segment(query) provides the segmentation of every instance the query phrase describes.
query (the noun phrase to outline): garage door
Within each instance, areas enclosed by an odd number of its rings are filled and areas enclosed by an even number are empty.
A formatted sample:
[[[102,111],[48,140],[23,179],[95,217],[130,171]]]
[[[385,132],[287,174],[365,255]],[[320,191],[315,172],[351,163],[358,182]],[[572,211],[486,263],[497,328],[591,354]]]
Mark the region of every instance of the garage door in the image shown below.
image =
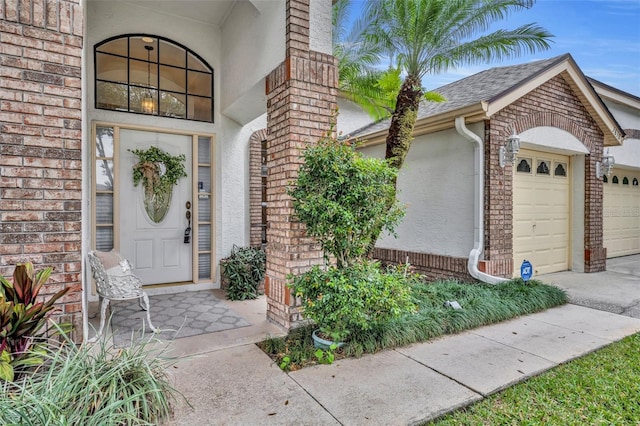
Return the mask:
[[[513,231],[514,276],[520,276],[520,266],[525,258],[533,264],[534,276],[554,272],[568,270],[570,266],[570,182],[569,157],[561,155],[525,150],[521,150],[514,166]]]
[[[607,249],[607,257],[615,257],[640,253],[640,187],[638,183],[640,179],[640,173],[621,169],[614,169],[613,173],[605,180],[603,195],[603,211],[604,245]]]

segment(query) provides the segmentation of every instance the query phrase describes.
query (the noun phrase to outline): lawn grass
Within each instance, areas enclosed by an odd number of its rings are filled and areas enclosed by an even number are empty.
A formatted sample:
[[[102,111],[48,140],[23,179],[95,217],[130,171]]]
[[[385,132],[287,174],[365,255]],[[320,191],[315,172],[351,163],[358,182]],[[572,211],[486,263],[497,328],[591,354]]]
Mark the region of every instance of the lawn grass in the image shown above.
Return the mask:
[[[418,309],[416,313],[386,322],[369,330],[354,332],[345,346],[336,351],[336,357],[355,356],[429,340],[442,335],[451,334],[535,312],[566,303],[568,298],[563,290],[535,281],[525,283],[521,280],[515,280],[496,285],[480,284],[468,284],[455,281],[442,281],[413,285],[412,292]],[[259,344],[260,348],[270,355],[278,365],[285,370],[295,370],[317,362],[311,336],[312,327],[306,327],[294,331],[284,338],[273,338]],[[457,301],[463,308],[456,310],[444,306],[446,301]]]
[[[640,403],[638,399],[640,392],[640,334],[635,334],[598,351],[563,365],[559,366],[548,372],[492,396],[466,409],[453,413],[433,422],[425,424],[441,426],[454,425],[640,425]]]

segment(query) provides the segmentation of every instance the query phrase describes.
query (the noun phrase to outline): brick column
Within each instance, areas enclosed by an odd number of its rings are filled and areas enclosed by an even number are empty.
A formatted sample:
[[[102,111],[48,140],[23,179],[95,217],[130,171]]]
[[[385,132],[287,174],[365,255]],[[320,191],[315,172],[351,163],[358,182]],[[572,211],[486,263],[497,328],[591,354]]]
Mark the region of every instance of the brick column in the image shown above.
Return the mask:
[[[513,166],[508,164],[502,169],[499,164],[499,150],[511,133],[511,127],[513,116],[485,121],[485,139],[484,152],[485,170],[484,193],[484,227],[485,231],[484,240],[484,259],[477,265],[481,271],[492,275],[510,278],[513,272]]]
[[[259,248],[262,247],[263,217],[263,206],[262,208],[263,195],[262,191],[263,179],[262,171],[263,141],[267,141],[267,134],[266,129],[262,129],[253,133],[249,140],[249,162],[250,176],[249,180],[250,216],[250,246]]]
[[[584,240],[584,271],[585,273],[606,271],[606,249],[603,245],[603,183],[601,179],[597,179],[595,173],[595,166],[596,160],[601,161],[603,149],[603,137],[598,138],[598,144],[594,144],[594,153],[585,157],[585,207]]]
[[[72,290],[57,303],[62,321],[74,323],[77,341],[82,334],[81,292],[81,59],[83,28],[83,12],[79,0],[0,0],[0,275],[11,276],[16,262],[33,261],[37,271],[48,265],[54,269],[48,283],[41,291],[42,295],[53,294],[66,286]]]
[[[332,116],[337,107],[337,62],[333,56],[309,50],[309,0],[286,0],[286,59],[266,77],[266,85],[268,121],[268,139],[267,218],[267,257],[265,290],[267,297],[267,317],[272,321],[288,329],[301,319],[299,305],[286,286],[288,274],[301,274],[313,265],[323,262],[319,245],[312,239],[306,236],[303,226],[294,220],[292,202],[286,191],[290,183],[295,180],[302,161],[300,155],[305,146],[316,141],[328,130]]]

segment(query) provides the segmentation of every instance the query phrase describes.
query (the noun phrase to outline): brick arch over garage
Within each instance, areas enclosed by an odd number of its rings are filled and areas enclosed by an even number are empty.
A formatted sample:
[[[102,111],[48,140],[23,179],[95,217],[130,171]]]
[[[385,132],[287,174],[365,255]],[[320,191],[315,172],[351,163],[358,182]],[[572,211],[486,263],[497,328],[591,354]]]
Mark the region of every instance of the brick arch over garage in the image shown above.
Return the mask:
[[[253,133],[249,139],[249,193],[250,201],[249,205],[250,213],[250,246],[255,247],[261,247],[263,239],[263,231],[264,225],[262,211],[262,155],[263,143],[266,143],[267,137],[267,129],[261,129]]]
[[[586,131],[580,123],[566,116],[546,112],[542,113],[536,113],[514,120],[513,125],[518,134],[530,129],[538,127],[553,127],[568,132],[584,144],[591,154],[594,154],[593,148],[598,146],[593,136]],[[509,133],[504,135],[505,141],[510,135]]]

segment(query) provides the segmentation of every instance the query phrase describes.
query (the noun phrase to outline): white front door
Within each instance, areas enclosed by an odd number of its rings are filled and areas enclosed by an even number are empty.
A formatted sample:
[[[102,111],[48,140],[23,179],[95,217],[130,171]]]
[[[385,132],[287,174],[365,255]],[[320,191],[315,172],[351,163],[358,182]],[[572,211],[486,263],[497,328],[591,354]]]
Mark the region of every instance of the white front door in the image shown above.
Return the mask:
[[[191,204],[192,186],[191,170],[192,160],[192,138],[188,136],[136,130],[121,129],[119,150],[120,162],[120,206],[119,210],[120,232],[120,252],[132,262],[135,272],[142,280],[144,284],[174,283],[192,281],[192,243],[184,243],[184,234],[188,224],[186,216],[187,204]],[[142,185],[133,186],[133,167],[138,158],[128,150],[138,149],[145,150],[154,145],[172,155],[186,154],[185,167],[189,177],[180,179],[174,188],[170,207],[165,217],[157,224],[149,218],[144,206]]]

